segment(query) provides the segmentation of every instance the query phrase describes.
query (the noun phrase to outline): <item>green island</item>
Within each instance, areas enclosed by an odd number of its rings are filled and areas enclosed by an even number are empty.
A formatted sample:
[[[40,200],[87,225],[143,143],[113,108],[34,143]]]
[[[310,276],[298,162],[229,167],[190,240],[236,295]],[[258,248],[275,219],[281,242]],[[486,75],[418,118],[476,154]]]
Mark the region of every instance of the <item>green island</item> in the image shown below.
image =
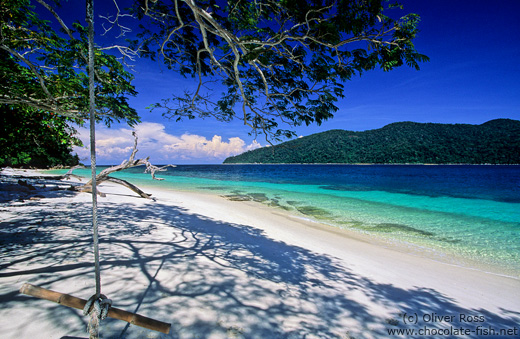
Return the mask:
[[[509,119],[495,119],[479,125],[402,122],[389,124],[379,129],[358,132],[338,129],[314,134],[285,142],[274,146],[256,149],[225,159],[224,164],[253,163],[342,163],[351,164],[370,163],[393,164],[520,164],[520,121]]]

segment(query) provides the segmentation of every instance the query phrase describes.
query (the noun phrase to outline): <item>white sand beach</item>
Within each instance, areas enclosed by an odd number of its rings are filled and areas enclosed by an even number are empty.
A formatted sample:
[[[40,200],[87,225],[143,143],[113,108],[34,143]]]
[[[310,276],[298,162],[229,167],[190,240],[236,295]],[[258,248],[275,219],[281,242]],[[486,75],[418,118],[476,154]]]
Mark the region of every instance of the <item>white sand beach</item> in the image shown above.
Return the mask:
[[[147,330],[112,318],[101,321],[101,338],[440,338],[520,338],[520,279],[447,264],[380,244],[362,236],[312,222],[254,202],[232,201],[216,196],[151,188],[143,189],[154,196],[156,201],[140,198],[128,189],[104,183],[99,189],[108,196],[98,199],[99,211],[102,292],[119,308],[173,324],[169,335]],[[22,189],[16,181],[3,176],[0,199],[0,338],[88,338],[86,330],[88,319],[77,310],[21,294],[17,291],[24,282],[86,299],[94,293],[94,276],[90,194],[53,189],[56,185],[65,187],[76,182],[57,182],[50,180],[31,181],[37,190]],[[388,332],[399,329],[415,331],[407,335]]]

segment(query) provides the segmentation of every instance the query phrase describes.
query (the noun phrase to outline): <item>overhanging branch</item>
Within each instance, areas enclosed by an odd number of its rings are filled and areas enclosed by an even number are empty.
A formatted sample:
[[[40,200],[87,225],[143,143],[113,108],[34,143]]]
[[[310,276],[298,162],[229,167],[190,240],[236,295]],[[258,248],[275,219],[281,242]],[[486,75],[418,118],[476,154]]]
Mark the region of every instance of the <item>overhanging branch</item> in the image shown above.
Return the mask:
[[[319,7],[315,4],[304,4],[296,9],[275,0],[234,2],[225,9],[209,4],[203,7],[194,0],[173,0],[170,10],[160,12],[166,7],[155,7],[160,1],[144,1],[143,12],[160,26],[164,34],[161,41],[155,33],[146,43],[155,39],[159,53],[170,67],[177,66],[197,79],[196,90],[190,92],[191,98],[176,94],[173,101],[166,101],[151,107],[167,109],[165,115],[174,117],[215,116],[220,120],[226,121],[235,116],[252,128],[254,134],[258,130],[268,135],[278,126],[277,121],[288,122],[293,125],[315,122],[319,124],[331,116],[337,108],[334,104],[337,97],[342,97],[343,87],[339,82],[379,65],[386,70],[399,66],[406,58],[426,60],[415,51],[411,42],[416,32],[414,23],[403,28],[408,20],[415,20],[413,16],[394,20],[371,8],[363,2],[354,2],[347,6],[354,13],[340,13],[340,3],[335,1]],[[229,91],[219,100],[209,101],[211,88],[203,95],[201,90],[209,79],[220,78]],[[339,27],[336,23],[350,21],[348,14],[357,22]],[[366,49],[359,48],[359,43],[366,43]],[[168,106],[175,101],[179,106]],[[240,110],[240,115],[234,113],[235,109]],[[398,33],[408,30],[406,35]],[[195,108],[196,103],[204,106]]]

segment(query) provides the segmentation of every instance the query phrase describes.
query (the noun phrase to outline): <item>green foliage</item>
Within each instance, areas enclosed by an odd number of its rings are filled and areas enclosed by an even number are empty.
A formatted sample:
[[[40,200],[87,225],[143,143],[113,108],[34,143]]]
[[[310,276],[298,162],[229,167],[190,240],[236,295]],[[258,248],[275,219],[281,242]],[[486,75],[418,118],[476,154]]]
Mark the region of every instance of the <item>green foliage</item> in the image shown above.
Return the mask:
[[[81,124],[88,118],[89,104],[87,67],[88,61],[87,29],[77,22],[68,28],[58,15],[60,1],[48,2],[51,7],[45,8],[38,2],[38,12],[30,0],[6,0],[0,2],[0,108],[2,112],[2,126],[5,130],[1,137],[0,166],[17,166],[46,167],[60,165],[72,165],[78,162],[77,156],[70,156],[72,146],[78,144],[73,124]],[[135,109],[131,108],[128,102],[128,95],[137,95],[131,81],[133,77],[115,57],[96,48],[95,53],[95,75],[96,113],[97,121],[102,121],[109,126],[114,122],[126,121],[131,127],[140,121]],[[54,21],[44,20],[37,14],[43,12]]]
[[[89,110],[88,95],[87,56],[87,29],[77,22],[69,28],[56,17],[56,22],[41,19],[29,0],[6,0],[0,2],[0,104],[18,105],[80,119],[85,119]],[[96,50],[95,68],[96,76],[96,93],[97,117],[108,125],[115,121],[127,121],[131,126],[140,121],[135,110],[129,106],[127,96],[136,94],[134,87],[130,83],[133,77],[113,55]],[[55,8],[45,9],[39,8],[41,12],[46,11],[51,17],[58,11],[59,1],[53,1]]]
[[[399,15],[400,7],[383,0],[306,0],[227,0],[227,6],[219,6],[215,0],[173,1],[159,0],[147,3],[146,12],[137,6],[134,11],[143,21],[142,30],[133,44],[140,47],[143,55],[155,59],[162,58],[167,67],[198,80],[197,89],[180,95],[176,92],[173,97],[150,107],[160,110],[167,117],[178,120],[183,118],[212,117],[222,121],[240,119],[251,128],[252,135],[264,133],[275,138],[295,136],[293,132],[280,124],[292,126],[318,124],[331,118],[338,109],[335,102],[344,96],[343,82],[378,67],[386,71],[405,65],[416,68],[428,58],[416,51],[413,42],[418,31],[419,16],[412,14]],[[218,81],[223,86],[215,86]],[[223,91],[217,95],[213,91]]]
[[[46,168],[60,165],[71,166],[78,164],[79,160],[77,155],[71,156],[72,146],[77,145],[81,146],[81,141],[73,136],[76,131],[69,126],[70,119],[52,114],[43,114],[31,109],[14,109],[6,105],[0,105],[0,123],[1,127],[0,142],[0,167],[8,166],[13,167],[29,167]]]
[[[443,124],[403,122],[390,124],[380,129],[358,132],[339,130],[333,130],[312,135],[283,143],[273,147],[266,147],[244,153],[234,157],[227,158],[223,163],[350,163],[421,164],[425,163],[440,164],[520,164],[520,120],[498,119],[480,125],[458,124]]]

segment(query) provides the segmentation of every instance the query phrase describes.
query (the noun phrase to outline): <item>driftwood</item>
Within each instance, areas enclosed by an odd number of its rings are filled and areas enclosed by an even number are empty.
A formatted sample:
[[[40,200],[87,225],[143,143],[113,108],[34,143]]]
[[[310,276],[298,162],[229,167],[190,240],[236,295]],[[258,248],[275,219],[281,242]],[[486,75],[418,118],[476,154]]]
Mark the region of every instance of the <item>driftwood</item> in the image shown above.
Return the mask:
[[[81,177],[71,173],[76,169],[85,167],[81,165],[77,165],[69,169],[69,170],[66,174],[62,175],[22,175],[18,174],[12,175],[8,175],[9,178],[16,179],[23,179],[44,180],[61,180],[70,178],[71,176],[79,179],[79,180],[83,179]],[[25,185],[25,183],[21,182],[18,183],[21,185]],[[1,175],[4,176],[4,174]]]
[[[126,187],[130,189],[138,194],[142,197],[145,198],[150,199],[152,195],[144,192],[136,186],[129,182],[125,180],[107,176],[107,177],[102,180],[105,181],[116,183]],[[92,188],[89,184],[89,186],[82,186],[78,188],[79,191],[84,192],[92,193]],[[98,194],[102,197],[104,197],[107,195],[97,190]]]
[[[76,178],[80,180],[80,182],[82,178],[81,177],[74,174],[72,172],[76,169],[83,168],[81,169],[86,168],[82,165],[77,165],[69,169],[69,171],[64,175],[63,176],[64,179],[67,179],[71,177],[71,176]]]
[[[128,188],[136,193],[141,197],[151,199],[152,194],[147,193],[128,181],[121,179],[108,176],[115,172],[138,166],[146,166],[145,173],[150,173],[153,180],[165,180],[162,178],[158,178],[155,176],[156,172],[166,171],[168,167],[177,167],[174,165],[168,165],[160,167],[153,165],[149,162],[149,157],[135,160],[135,156],[138,151],[137,146],[138,138],[135,132],[132,132],[135,139],[133,150],[128,160],[123,161],[120,165],[109,167],[100,172],[96,177],[96,185],[105,181],[119,184]],[[20,179],[30,180],[28,179],[45,180],[62,180],[74,177],[81,181],[83,178],[74,174],[73,171],[79,168],[85,168],[83,165],[73,166],[65,175],[26,175],[9,175],[9,178],[18,179],[18,184],[29,190],[35,190],[35,187],[26,181]],[[90,180],[82,186],[71,186],[69,190],[92,193],[92,180]],[[97,190],[98,194],[103,197],[107,195]]]
[[[51,301],[65,306],[82,310],[85,306],[86,300],[69,295],[42,288],[31,284],[26,283],[20,288],[20,292],[27,295]],[[116,319],[125,321],[134,325],[168,334],[172,324],[166,323],[126,311],[113,307],[109,308],[107,316]]]
[[[159,167],[152,165],[149,161],[149,157],[135,160],[135,156],[138,150],[137,147],[138,139],[137,135],[134,131],[132,134],[135,138],[133,150],[128,160],[123,161],[120,165],[110,167],[100,172],[96,177],[96,184],[106,181],[113,182],[125,186],[144,198],[150,199],[152,195],[144,192],[136,186],[125,180],[111,177],[109,175],[115,172],[134,167],[141,166],[146,166],[145,173],[151,173],[152,179],[157,180],[163,180],[165,179],[155,177],[155,172],[166,171],[167,167],[175,167],[175,165],[170,165]],[[82,192],[92,192],[92,178],[84,185],[76,189]],[[98,191],[99,196],[104,196],[106,195]]]

